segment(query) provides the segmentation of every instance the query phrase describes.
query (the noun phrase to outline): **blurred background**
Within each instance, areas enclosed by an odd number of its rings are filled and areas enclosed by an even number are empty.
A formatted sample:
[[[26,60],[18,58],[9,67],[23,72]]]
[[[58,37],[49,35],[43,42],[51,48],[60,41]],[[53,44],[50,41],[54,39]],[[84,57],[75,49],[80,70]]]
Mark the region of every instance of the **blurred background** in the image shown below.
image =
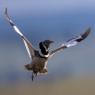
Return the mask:
[[[94,46],[95,34],[95,1],[93,0],[0,0],[0,95],[31,95],[45,95],[64,95],[87,95],[92,94],[90,95],[95,95],[95,57],[95,44]],[[11,17],[26,37],[31,41],[34,46],[34,47],[38,49],[38,43],[46,39],[50,39],[55,41],[55,43],[51,45],[51,49],[56,48],[62,43],[73,37],[82,33],[89,27],[91,27],[92,31],[90,35],[87,39],[76,46],[65,50],[62,52],[57,53],[53,58],[49,60],[48,67],[48,74],[45,76],[38,76],[33,83],[31,80],[31,72],[28,72],[24,67],[25,64],[30,63],[30,59],[29,58],[26,50],[23,43],[20,38],[14,31],[7,21],[6,20],[4,16],[4,10],[7,6],[8,10],[8,11]]]

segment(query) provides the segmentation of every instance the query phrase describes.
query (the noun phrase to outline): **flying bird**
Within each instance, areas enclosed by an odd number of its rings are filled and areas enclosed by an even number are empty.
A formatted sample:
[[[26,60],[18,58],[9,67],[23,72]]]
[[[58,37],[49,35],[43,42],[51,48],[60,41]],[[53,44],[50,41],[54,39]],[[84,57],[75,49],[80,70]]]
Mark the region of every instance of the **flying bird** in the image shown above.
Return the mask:
[[[47,67],[48,59],[52,57],[57,52],[61,50],[63,50],[70,47],[77,45],[78,43],[82,41],[90,34],[91,30],[91,28],[86,29],[84,33],[79,35],[80,36],[77,36],[69,40],[62,44],[56,49],[51,50],[51,51],[49,50],[50,46],[54,41],[48,40],[41,41],[39,44],[39,48],[40,50],[35,49],[32,44],[22,33],[13,21],[8,14],[7,9],[6,7],[5,11],[5,15],[6,19],[10,24],[15,31],[20,37],[24,43],[25,46],[28,53],[30,60],[31,58],[31,63],[25,65],[25,67],[28,71],[32,71],[32,81],[33,81],[35,77],[39,74],[46,74],[48,72]]]

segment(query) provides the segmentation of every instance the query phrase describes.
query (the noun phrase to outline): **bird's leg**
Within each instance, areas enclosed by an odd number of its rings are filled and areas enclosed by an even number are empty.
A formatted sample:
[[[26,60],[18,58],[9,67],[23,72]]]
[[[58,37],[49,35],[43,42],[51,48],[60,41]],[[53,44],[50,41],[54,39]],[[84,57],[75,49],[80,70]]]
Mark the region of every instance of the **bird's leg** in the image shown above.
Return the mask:
[[[37,73],[33,73],[32,71],[32,81],[34,81],[34,79],[37,75]]]
[[[32,82],[34,79],[34,73],[32,71]]]

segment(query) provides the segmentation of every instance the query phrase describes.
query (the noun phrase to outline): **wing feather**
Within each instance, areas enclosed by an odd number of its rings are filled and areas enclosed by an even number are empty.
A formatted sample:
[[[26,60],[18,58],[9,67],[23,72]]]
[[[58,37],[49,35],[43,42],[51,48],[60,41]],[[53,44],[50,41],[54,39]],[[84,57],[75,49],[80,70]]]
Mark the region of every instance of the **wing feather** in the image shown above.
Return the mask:
[[[30,59],[34,56],[35,52],[35,50],[32,45],[29,41],[22,33],[11,19],[8,14],[7,9],[6,7],[5,12],[5,16],[7,20],[13,28],[15,31],[15,32],[19,34],[23,41],[27,51],[30,58]]]
[[[60,46],[60,47],[56,49],[51,51],[50,54],[51,56],[55,54],[57,51],[64,50],[66,48],[71,47],[76,45],[80,42],[84,40],[90,33],[91,32],[91,28],[89,28],[82,34],[81,34],[78,36],[69,40],[65,43]]]

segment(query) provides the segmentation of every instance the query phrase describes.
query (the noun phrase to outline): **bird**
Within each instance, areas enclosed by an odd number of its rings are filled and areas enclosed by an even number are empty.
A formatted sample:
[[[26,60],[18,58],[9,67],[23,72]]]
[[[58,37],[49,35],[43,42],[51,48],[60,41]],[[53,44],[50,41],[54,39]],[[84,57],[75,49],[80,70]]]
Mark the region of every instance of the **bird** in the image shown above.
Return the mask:
[[[39,50],[35,49],[31,42],[29,41],[19,29],[10,17],[8,13],[7,8],[5,8],[5,10],[4,14],[6,19],[12,27],[17,34],[19,35],[23,42],[25,46],[29,57],[31,61],[31,62],[25,65],[25,67],[27,70],[32,72],[32,82],[36,76],[40,74],[47,74],[48,70],[47,69],[47,64],[49,59],[53,57],[52,56],[56,54],[57,52],[65,49],[76,45],[82,41],[86,38],[87,38],[91,31],[91,28],[89,27],[84,31],[86,32],[84,32],[78,36],[75,37],[69,40],[64,43],[63,43],[57,48],[50,51],[49,49],[51,44],[55,42],[51,40],[45,40],[40,42],[39,45]]]

